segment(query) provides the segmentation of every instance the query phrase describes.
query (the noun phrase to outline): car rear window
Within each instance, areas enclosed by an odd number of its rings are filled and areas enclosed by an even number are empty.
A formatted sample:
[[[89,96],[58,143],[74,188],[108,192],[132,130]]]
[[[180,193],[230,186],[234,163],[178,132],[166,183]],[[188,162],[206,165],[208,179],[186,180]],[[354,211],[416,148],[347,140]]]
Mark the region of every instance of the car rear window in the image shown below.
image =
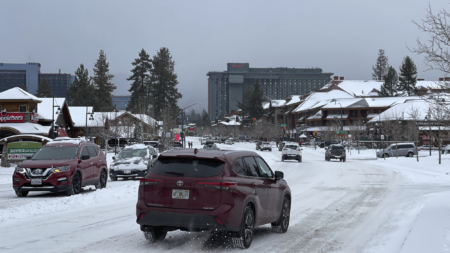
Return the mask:
[[[160,157],[156,162],[152,168],[152,172],[156,174],[167,176],[190,177],[210,177],[219,175],[222,173],[224,166],[224,162],[219,160],[211,159],[185,158],[173,157]]]
[[[342,146],[332,146],[332,149],[344,149],[344,147]]]
[[[295,149],[299,146],[296,145],[286,145],[286,148]]]

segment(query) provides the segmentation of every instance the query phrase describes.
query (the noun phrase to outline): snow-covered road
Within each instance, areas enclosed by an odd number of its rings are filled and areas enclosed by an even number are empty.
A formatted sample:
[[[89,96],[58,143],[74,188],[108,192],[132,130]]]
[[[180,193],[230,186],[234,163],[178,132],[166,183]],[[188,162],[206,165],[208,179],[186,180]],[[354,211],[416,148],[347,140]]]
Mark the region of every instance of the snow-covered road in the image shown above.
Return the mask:
[[[259,227],[255,232],[255,238],[249,252],[400,252],[420,212],[428,200],[450,191],[449,183],[443,181],[418,183],[410,180],[394,169],[385,168],[382,162],[360,159],[349,159],[344,163],[336,161],[326,162],[322,151],[304,148],[302,163],[280,161],[281,155],[278,150],[259,152],[274,170],[283,171],[293,194],[290,228],[286,234],[274,234],[270,232],[270,226]],[[148,245],[135,221],[135,206],[137,198],[138,181],[126,181],[108,182],[107,188],[95,191],[87,189],[77,196],[66,197],[61,194],[39,193],[31,193],[27,198],[16,198],[10,183],[0,176],[0,252],[150,252],[179,252],[222,252],[237,251],[227,238],[215,237],[207,233],[170,232],[163,242],[152,246]],[[253,143],[237,143],[231,146],[219,145],[225,149],[256,149]],[[198,140],[193,137],[194,147],[200,147]],[[3,175],[8,168],[3,168]]]

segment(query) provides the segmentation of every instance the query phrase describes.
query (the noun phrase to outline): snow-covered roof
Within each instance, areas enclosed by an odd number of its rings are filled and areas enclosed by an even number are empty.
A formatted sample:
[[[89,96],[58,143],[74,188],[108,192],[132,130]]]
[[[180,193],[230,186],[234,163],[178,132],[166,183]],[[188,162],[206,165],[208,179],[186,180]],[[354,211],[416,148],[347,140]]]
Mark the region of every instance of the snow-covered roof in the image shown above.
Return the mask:
[[[271,107],[279,107],[284,106],[286,101],[284,100],[271,100]]]
[[[262,104],[263,108],[264,109],[269,109],[270,105],[270,102],[263,102],[263,106]]]
[[[322,117],[322,111],[319,110],[317,113],[307,118],[309,120],[317,119],[321,119]]]
[[[334,99],[327,101],[328,103],[322,107],[322,109],[337,108],[345,108],[350,106],[364,99],[360,98],[337,98],[335,99]]]
[[[429,111],[430,105],[427,101],[423,100],[411,100],[413,101],[408,101],[404,103],[400,103],[393,106],[370,120],[369,123],[375,123],[379,121],[402,120],[424,120]]]
[[[70,106],[68,107],[72,118],[72,120],[74,123],[74,127],[82,127],[86,125],[86,113],[90,113],[94,110],[92,106]],[[94,121],[96,120],[89,120],[88,118],[88,126],[95,126]],[[89,119],[89,114],[88,117]]]
[[[320,107],[330,102],[331,99],[344,98],[354,98],[349,94],[340,90],[331,90],[327,92],[315,92],[310,95],[306,98],[305,98],[304,102],[300,104],[297,108],[296,108],[291,112],[299,112],[309,110]]]
[[[235,120],[231,120],[228,122],[223,121],[219,122],[219,124],[231,126],[239,126],[240,124],[240,122],[236,122]]]
[[[30,101],[41,102],[41,99],[40,99],[33,95],[29,93],[18,87],[13,87],[15,88],[12,88],[2,92],[0,92],[0,100],[26,100]]]
[[[6,127],[15,129],[21,133],[19,134],[29,134],[44,135],[48,135],[48,134],[50,130],[51,126],[43,126],[39,124],[31,123],[0,123],[0,127]]]
[[[24,138],[29,137],[41,138],[41,139],[46,141],[49,142],[47,141],[52,141],[52,139],[50,138],[39,135],[27,134],[21,134],[17,135],[14,135],[6,137],[2,139],[0,139],[0,142],[7,141],[7,139],[11,138],[24,137]]]
[[[57,108],[55,107],[52,111],[53,101],[52,103],[53,98],[38,98],[42,100],[42,102],[37,105],[37,111],[39,120],[40,119],[48,120],[52,120],[53,113],[57,113]],[[54,98],[54,106],[60,106],[61,110],[65,102],[65,98]],[[58,115],[54,115],[55,120],[57,116]]]
[[[138,119],[149,125],[154,126],[156,124],[156,120],[149,116],[145,114],[131,114],[130,112],[130,116],[131,115],[137,119]]]
[[[416,86],[417,88],[424,87],[422,88],[433,89],[442,89],[443,86],[447,86],[450,85],[450,82],[440,81],[427,81],[423,80],[425,81],[417,81]]]
[[[388,107],[392,106],[396,104],[405,103],[405,101],[410,100],[423,100],[419,97],[413,96],[409,97],[383,97],[371,98],[367,98],[365,99],[367,103],[368,103],[370,107]]]
[[[301,102],[301,95],[292,95],[291,98],[291,100],[284,104],[287,106]]]
[[[369,96],[369,94],[374,90],[372,89],[380,90],[383,83],[384,82],[373,80],[345,80],[338,84],[338,88],[339,87],[349,93],[359,97],[362,96]]]

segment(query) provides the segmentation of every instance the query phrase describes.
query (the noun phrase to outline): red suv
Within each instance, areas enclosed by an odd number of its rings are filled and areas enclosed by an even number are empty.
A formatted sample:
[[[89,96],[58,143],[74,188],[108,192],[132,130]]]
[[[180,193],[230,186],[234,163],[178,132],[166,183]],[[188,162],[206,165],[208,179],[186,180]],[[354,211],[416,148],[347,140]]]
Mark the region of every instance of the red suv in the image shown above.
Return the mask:
[[[24,197],[28,195],[29,191],[49,191],[53,192],[64,191],[69,195],[79,194],[82,187],[89,185],[94,185],[97,189],[106,187],[108,171],[107,168],[106,157],[96,144],[85,141],[83,139],[57,138],[53,141],[48,143],[36,152],[31,158],[20,163],[15,169],[13,176],[13,187],[18,197]]]
[[[234,245],[241,248],[248,248],[252,243],[254,227],[271,223],[274,230],[283,233],[287,231],[289,224],[291,200],[291,194],[290,189],[283,177],[283,173],[276,170],[274,174],[263,158],[256,153],[249,151],[232,151],[185,149],[166,152],[160,155],[145,178],[141,178],[140,183],[136,214],[138,223],[146,238],[151,242],[162,241],[168,232],[179,229],[185,231],[223,231],[232,233]]]

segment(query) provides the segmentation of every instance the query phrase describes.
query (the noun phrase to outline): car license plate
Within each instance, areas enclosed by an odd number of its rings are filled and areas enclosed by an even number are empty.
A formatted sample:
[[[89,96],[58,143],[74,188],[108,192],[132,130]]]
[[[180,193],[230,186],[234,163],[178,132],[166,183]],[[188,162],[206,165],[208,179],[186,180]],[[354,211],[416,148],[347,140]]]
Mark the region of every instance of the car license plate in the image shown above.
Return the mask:
[[[31,185],[42,185],[42,179],[31,179]]]
[[[173,189],[172,192],[172,198],[175,199],[189,199],[189,190],[181,190]]]
[[[340,156],[335,156],[336,158],[340,158]]]
[[[124,174],[131,174],[131,170],[124,170]]]

